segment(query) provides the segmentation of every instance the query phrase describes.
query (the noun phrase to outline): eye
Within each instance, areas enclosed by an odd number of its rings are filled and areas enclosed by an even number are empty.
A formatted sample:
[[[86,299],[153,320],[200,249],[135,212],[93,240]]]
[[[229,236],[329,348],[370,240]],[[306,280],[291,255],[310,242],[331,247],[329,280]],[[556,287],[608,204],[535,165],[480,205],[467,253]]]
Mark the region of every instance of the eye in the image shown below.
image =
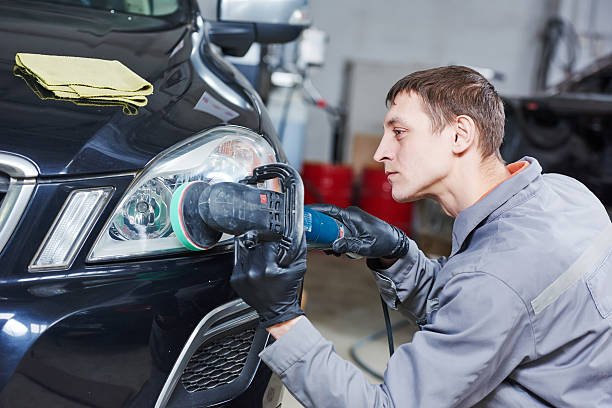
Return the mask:
[[[393,128],[392,130],[395,135],[396,139],[401,139],[407,131],[406,129],[400,128]]]

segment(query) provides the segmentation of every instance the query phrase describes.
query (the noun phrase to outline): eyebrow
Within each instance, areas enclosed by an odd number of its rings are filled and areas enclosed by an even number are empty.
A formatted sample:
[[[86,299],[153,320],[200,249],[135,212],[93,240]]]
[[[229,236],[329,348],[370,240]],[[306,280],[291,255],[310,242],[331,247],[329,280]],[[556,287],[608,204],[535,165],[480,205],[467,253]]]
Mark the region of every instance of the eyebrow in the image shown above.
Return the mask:
[[[385,120],[384,125],[388,127],[392,126],[396,124],[400,125],[404,127],[408,127],[408,126],[401,118],[397,116],[393,116],[386,121]]]

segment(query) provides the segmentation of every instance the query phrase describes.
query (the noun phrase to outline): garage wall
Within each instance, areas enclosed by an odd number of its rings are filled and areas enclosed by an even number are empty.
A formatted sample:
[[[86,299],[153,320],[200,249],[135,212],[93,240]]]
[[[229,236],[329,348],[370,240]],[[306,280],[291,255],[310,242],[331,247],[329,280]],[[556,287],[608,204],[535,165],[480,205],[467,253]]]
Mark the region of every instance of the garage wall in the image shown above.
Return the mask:
[[[460,64],[492,68],[505,74],[505,82],[495,83],[498,89],[505,94],[517,94],[530,92],[533,84],[536,60],[539,50],[539,36],[545,21],[552,12],[557,10],[558,0],[517,0],[510,2],[483,0],[448,0],[428,1],[406,0],[366,1],[344,0],[310,0],[315,26],[327,32],[330,37],[327,52],[327,60],[324,68],[312,74],[313,82],[330,102],[338,103],[341,98],[344,68],[347,60],[358,60],[368,64],[387,64],[393,66],[434,66],[450,64]],[[306,160],[327,161],[331,159],[332,130],[327,117],[320,111],[310,107],[304,155]],[[382,96],[398,77],[393,79],[381,77]],[[384,99],[372,98],[372,106],[384,107]],[[382,116],[378,122],[366,124],[369,128],[381,129]],[[364,112],[351,112],[359,117]]]

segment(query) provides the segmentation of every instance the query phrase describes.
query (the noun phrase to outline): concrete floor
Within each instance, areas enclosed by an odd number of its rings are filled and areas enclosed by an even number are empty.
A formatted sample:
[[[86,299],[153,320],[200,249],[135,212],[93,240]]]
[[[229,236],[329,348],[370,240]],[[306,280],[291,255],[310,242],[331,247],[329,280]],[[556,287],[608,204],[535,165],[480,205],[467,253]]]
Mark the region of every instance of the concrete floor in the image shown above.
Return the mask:
[[[378,290],[364,259],[354,260],[344,257],[328,256],[319,251],[310,251],[308,257],[308,268],[305,279],[306,306],[305,310],[308,317],[327,339],[333,342],[338,354],[349,361],[353,361],[349,353],[350,349],[358,340],[385,328]],[[375,341],[367,342],[359,349],[357,354],[369,367],[382,374],[386,366],[389,356],[386,335]],[[394,333],[395,346],[410,341],[412,334],[416,328],[414,324],[407,322],[396,329]],[[297,408],[303,406],[285,389],[282,408]],[[391,319],[394,324],[407,321],[396,312],[391,311]],[[366,377],[373,383],[381,382],[365,372]]]

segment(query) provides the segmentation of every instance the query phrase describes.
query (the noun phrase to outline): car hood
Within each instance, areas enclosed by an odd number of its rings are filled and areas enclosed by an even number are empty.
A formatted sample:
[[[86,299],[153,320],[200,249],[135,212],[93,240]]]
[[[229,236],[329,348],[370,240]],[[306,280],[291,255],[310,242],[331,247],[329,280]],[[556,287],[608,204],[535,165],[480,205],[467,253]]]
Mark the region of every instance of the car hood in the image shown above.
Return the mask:
[[[221,101],[220,91],[206,82],[205,75],[199,75],[193,65],[192,49],[197,46],[193,20],[180,23],[140,16],[123,15],[95,10],[33,2],[0,2],[0,117],[0,151],[6,151],[27,157],[39,167],[41,176],[72,175],[114,173],[139,170],[157,154],[172,145],[200,131],[226,122],[228,118],[215,112],[193,109],[205,93]],[[118,60],[154,85],[154,91],[147,104],[134,116],[125,115],[120,107],[105,107],[76,105],[68,101],[42,100],[34,94],[23,79],[13,74],[15,54],[19,52],[74,56]],[[224,106],[237,116],[230,123],[258,129],[258,116],[247,95],[234,83],[234,91],[243,101],[236,106]],[[225,83],[236,82],[231,73],[226,73]]]

